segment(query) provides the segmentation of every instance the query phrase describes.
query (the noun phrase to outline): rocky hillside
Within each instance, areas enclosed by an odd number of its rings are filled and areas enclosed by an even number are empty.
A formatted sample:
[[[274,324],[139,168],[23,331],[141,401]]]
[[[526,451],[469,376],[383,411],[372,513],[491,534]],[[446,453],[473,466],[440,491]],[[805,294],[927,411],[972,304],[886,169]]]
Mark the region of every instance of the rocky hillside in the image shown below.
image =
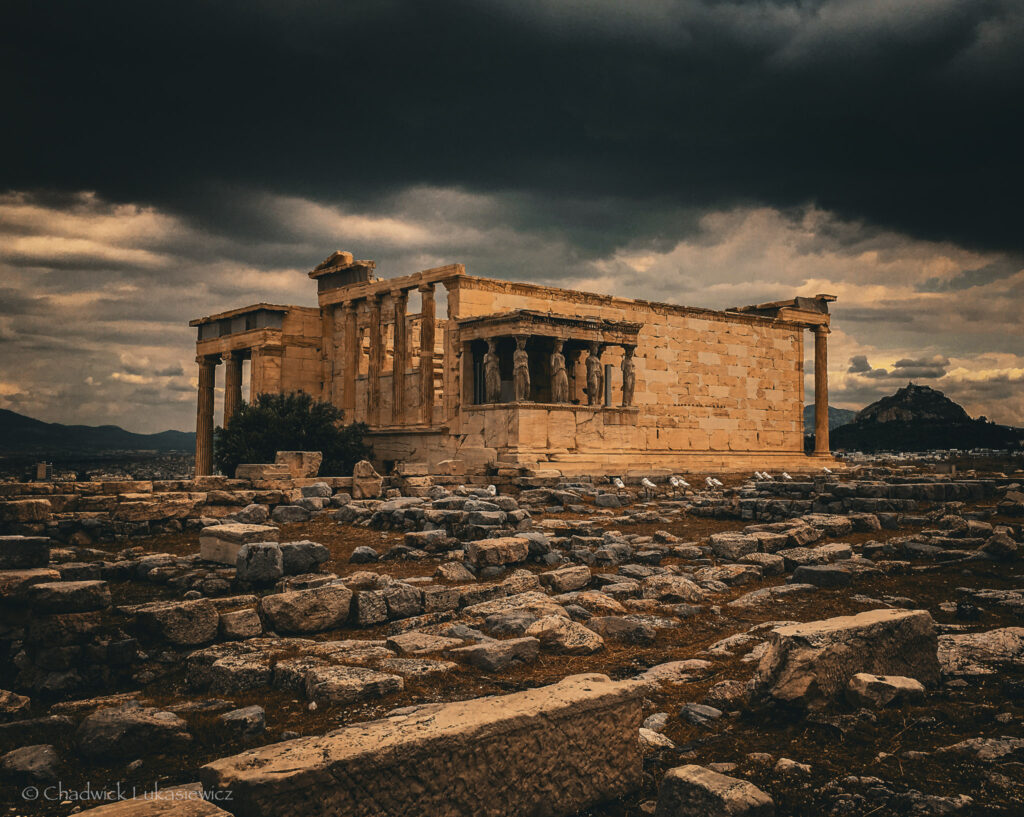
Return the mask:
[[[983,418],[973,420],[962,407],[935,389],[910,383],[902,389],[867,406],[858,413],[852,422],[834,429],[830,436],[833,450],[888,451],[917,451],[935,449],[974,449],[978,448],[1011,449],[1020,447],[1024,441],[1024,430],[992,423]]]

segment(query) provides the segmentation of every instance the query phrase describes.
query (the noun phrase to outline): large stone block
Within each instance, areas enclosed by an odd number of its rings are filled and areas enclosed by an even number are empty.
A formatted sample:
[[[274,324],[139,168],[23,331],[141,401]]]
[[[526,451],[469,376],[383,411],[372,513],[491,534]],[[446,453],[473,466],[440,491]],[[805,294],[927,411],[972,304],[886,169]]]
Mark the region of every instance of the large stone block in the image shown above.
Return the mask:
[[[323,459],[322,451],[277,451],[275,459],[276,464],[285,467],[292,478],[307,478],[317,476]]]
[[[569,815],[594,804],[619,797],[641,785],[642,760],[637,735],[641,720],[639,688],[631,683],[614,683],[602,675],[571,676],[554,685],[503,696],[419,707],[412,713],[351,726],[320,736],[277,743],[207,764],[199,772],[205,788],[233,792],[232,811],[237,816],[317,817],[342,814],[348,817],[517,817],[524,814]]]
[[[774,817],[774,803],[770,796],[749,782],[718,773],[704,767],[693,764],[675,768],[666,773],[661,785],[654,817]]]
[[[260,604],[262,613],[266,616],[274,630],[287,633],[312,633],[339,627],[347,618],[353,593],[347,588],[337,583],[309,589],[269,595],[262,598]]]
[[[277,542],[279,537],[279,529],[275,526],[232,523],[206,527],[200,534],[200,556],[203,560],[217,562],[235,567],[237,561],[238,553],[243,544],[262,542]]]
[[[0,600],[11,602],[23,600],[31,586],[41,583],[59,582],[61,578],[60,573],[56,570],[48,568],[32,568],[34,569],[0,571]]]
[[[511,564],[524,561],[529,554],[529,544],[526,539],[515,537],[501,537],[489,539],[483,539],[467,544],[466,553],[467,560],[478,566],[497,566]]]
[[[938,645],[934,622],[928,612],[884,609],[807,623],[778,627],[770,633],[768,649],[761,660],[755,680],[759,693],[777,701],[812,706],[824,704],[844,692],[852,677],[858,673],[908,676],[930,685],[939,680]]]
[[[211,642],[217,637],[220,616],[216,607],[208,598],[184,601],[156,602],[144,605],[135,609],[136,620],[141,628],[148,633],[165,639],[175,646],[194,646]]]

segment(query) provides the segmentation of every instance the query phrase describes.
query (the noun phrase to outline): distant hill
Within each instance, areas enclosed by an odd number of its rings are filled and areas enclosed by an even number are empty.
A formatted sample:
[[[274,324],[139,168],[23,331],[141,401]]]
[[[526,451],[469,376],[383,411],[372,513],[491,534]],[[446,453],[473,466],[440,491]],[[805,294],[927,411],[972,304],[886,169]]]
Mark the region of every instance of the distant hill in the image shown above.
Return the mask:
[[[836,450],[887,451],[918,451],[936,449],[1014,449],[1024,444],[1024,429],[995,424],[983,419],[972,419],[962,407],[934,388],[910,384],[893,394],[882,398],[861,410],[851,422],[833,429],[830,434],[831,449]]]
[[[853,410],[842,409],[837,407],[829,406],[829,428],[833,429],[839,426],[852,422],[857,412]],[[814,429],[814,404],[804,405],[803,415],[805,432],[809,433],[813,433]]]
[[[49,453],[93,452],[108,450],[124,450],[189,451],[195,448],[195,434],[190,432],[166,431],[153,434],[137,434],[113,425],[100,426],[68,425],[48,423],[8,410],[0,409],[0,454]]]

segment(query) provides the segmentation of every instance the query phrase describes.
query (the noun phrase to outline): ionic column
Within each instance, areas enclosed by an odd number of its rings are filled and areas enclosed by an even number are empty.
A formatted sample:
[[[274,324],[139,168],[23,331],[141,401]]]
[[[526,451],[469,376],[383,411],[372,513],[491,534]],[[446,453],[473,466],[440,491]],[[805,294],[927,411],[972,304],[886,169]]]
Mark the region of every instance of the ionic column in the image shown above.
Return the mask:
[[[815,344],[815,451],[815,455],[829,456],[830,448],[828,418],[828,382],[827,359],[827,337],[830,331],[827,326],[819,325],[814,328]]]
[[[404,424],[405,410],[405,374],[408,367],[408,344],[406,314],[407,310],[408,294],[404,289],[391,292],[394,314],[394,334],[392,376],[392,424],[399,425]]]
[[[367,405],[366,415],[368,424],[372,426],[380,425],[380,376],[383,360],[383,342],[381,320],[381,294],[375,294],[368,298],[369,308],[369,332],[370,342],[368,368],[367,393],[366,397]]]
[[[344,354],[342,380],[342,401],[341,405],[346,414],[346,421],[350,423],[355,421],[356,397],[356,380],[358,375],[361,352],[361,345],[358,333],[358,318],[355,301],[344,302],[343,312],[344,326]]]
[[[222,359],[225,365],[225,384],[223,414],[223,427],[227,426],[238,410],[242,402],[242,358],[239,354],[232,352],[227,352],[222,355]]]
[[[216,358],[200,356],[195,359],[198,365],[198,391],[196,437],[195,476],[211,475],[212,471],[214,397]]]
[[[421,298],[421,316],[419,344],[420,348],[420,387],[421,423],[432,426],[435,394],[434,387],[434,352],[436,327],[435,320],[435,290],[433,282],[419,287]]]

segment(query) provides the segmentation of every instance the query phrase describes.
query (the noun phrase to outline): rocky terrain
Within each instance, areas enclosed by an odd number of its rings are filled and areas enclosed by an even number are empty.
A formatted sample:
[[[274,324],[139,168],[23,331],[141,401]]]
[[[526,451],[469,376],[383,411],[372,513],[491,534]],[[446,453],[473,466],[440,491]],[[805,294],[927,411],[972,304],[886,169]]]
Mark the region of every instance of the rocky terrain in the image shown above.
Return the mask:
[[[8,814],[67,814],[102,804],[79,796],[85,790],[147,791],[195,783],[234,798],[194,804],[195,814],[345,814],[836,815],[1019,814],[1024,795],[1024,603],[1022,475],[978,474],[955,478],[905,469],[863,467],[855,472],[706,482],[703,477],[626,480],[510,480],[504,486],[404,484],[402,491],[367,473],[346,492],[316,481],[278,496],[275,506],[256,502],[155,535],[86,544],[58,540],[59,523],[18,522],[0,542],[1,647],[0,760]]]

